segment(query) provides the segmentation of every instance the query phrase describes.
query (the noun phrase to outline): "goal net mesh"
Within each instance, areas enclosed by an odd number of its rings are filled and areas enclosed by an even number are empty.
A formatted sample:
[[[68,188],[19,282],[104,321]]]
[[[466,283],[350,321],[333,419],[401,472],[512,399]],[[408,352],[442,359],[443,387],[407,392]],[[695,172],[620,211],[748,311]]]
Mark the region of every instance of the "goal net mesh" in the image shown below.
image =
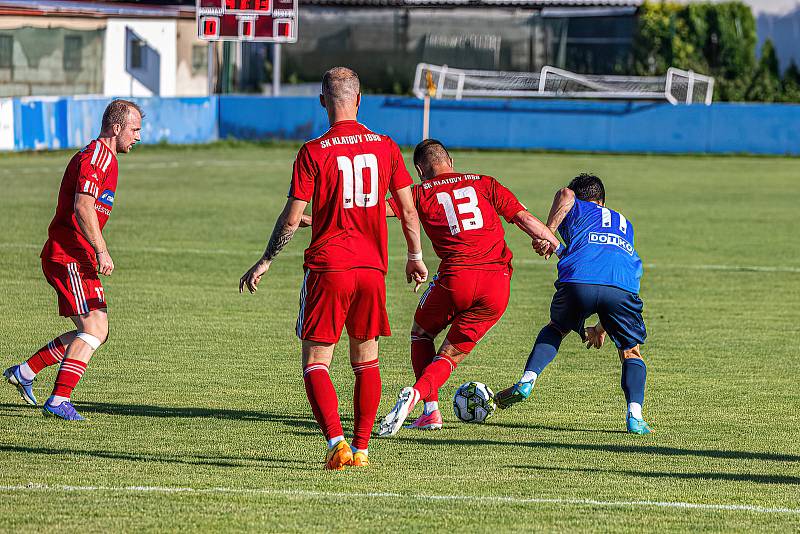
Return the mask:
[[[666,100],[674,104],[711,103],[714,79],[687,71],[672,69],[663,77],[608,76],[602,75],[582,75],[551,67],[544,67],[540,73],[469,70],[455,69],[444,66],[421,64],[416,69],[414,93],[421,98],[427,95],[440,99],[454,99],[488,97],[517,98],[566,98]]]

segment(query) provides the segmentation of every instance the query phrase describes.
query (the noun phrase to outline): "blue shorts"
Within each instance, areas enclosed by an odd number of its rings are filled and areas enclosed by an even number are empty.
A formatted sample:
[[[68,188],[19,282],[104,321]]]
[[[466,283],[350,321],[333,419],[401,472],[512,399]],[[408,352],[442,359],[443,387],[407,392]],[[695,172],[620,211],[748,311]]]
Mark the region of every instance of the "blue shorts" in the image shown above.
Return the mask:
[[[555,282],[556,291],[551,304],[550,319],[561,332],[576,331],[585,341],[584,330],[585,320],[593,314],[598,314],[600,322],[619,350],[627,350],[644,343],[647,335],[642,316],[643,304],[639,296],[630,292],[611,286],[588,284]]]

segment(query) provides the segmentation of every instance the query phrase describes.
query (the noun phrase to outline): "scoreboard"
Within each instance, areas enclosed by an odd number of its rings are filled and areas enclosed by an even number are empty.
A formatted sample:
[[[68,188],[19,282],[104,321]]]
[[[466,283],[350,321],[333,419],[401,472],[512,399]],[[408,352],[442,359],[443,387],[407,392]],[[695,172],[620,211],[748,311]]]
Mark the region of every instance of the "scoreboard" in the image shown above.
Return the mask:
[[[298,0],[197,0],[198,37],[203,40],[212,41],[245,41],[280,42],[292,43],[297,41],[298,19]]]

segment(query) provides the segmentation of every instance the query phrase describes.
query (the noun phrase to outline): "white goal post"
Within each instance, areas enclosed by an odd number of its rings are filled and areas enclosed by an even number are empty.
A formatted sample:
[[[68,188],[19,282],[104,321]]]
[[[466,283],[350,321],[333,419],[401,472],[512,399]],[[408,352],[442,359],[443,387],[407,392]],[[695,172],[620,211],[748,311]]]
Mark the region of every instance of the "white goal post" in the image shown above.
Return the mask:
[[[713,100],[714,78],[671,67],[665,76],[653,77],[578,74],[547,65],[538,73],[455,69],[443,66],[420,63],[416,69],[413,92],[418,98],[453,99],[460,100],[464,98],[547,98],[637,100],[666,101],[674,105],[685,104],[700,104],[711,105]]]

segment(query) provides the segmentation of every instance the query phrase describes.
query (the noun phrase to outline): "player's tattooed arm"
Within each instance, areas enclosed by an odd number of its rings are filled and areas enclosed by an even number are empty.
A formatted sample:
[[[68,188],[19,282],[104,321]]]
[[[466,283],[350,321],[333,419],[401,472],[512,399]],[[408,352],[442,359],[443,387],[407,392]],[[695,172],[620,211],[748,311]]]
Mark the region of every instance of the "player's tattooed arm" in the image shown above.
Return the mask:
[[[287,224],[284,218],[282,216],[276,223],[271,236],[268,242],[267,247],[262,257],[266,261],[272,261],[289,242],[292,238],[296,229]]]
[[[573,191],[568,188],[562,188],[555,195],[547,221],[547,226],[554,234],[566,216],[573,207],[575,200],[575,195]]]
[[[262,277],[267,273],[272,261],[291,239],[300,225],[307,202],[296,198],[290,197],[276,223],[264,254],[240,279],[239,289],[242,294],[246,289],[251,293],[255,293]]]
[[[291,240],[295,232],[302,222],[304,216],[303,212],[307,203],[291,197],[287,202],[283,211],[277,220],[263,256],[261,260],[271,262]],[[309,223],[312,217],[308,217]]]

